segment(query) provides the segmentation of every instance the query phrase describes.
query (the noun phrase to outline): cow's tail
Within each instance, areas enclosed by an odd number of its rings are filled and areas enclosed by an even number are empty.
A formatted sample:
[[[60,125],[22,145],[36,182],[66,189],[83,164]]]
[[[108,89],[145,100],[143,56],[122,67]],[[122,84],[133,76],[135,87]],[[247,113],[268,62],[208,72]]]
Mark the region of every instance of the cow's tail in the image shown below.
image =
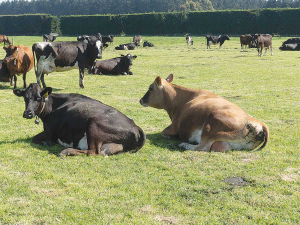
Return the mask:
[[[264,140],[262,145],[256,150],[254,151],[259,151],[263,149],[265,147],[269,140],[269,130],[267,126],[262,122],[261,123],[262,127],[262,131],[257,135],[262,136],[263,136]]]
[[[35,45],[33,45],[32,48],[33,57],[34,63],[34,65],[35,75],[37,72],[35,60]]]
[[[146,135],[143,130],[139,127],[137,126],[139,134],[138,139],[138,140],[135,147],[133,151],[131,151],[132,153],[136,152],[140,149],[142,148],[146,141]]]

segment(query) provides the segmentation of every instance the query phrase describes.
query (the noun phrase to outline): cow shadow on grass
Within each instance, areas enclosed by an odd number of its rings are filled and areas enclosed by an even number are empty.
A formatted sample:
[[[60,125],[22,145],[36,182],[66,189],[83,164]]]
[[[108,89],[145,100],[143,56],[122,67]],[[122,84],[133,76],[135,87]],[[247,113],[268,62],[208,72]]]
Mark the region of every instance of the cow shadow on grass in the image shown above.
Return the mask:
[[[54,145],[50,147],[48,146],[44,146],[33,143],[32,140],[33,137],[29,137],[27,138],[19,138],[14,140],[8,141],[0,141],[0,147],[5,144],[20,144],[20,143],[24,144],[28,144],[33,148],[43,151],[48,151],[50,154],[57,155],[63,150],[63,147],[58,144],[54,144]]]
[[[186,151],[186,150],[179,147],[179,144],[183,142],[183,141],[180,140],[179,137],[173,137],[169,139],[170,138],[163,138],[161,135],[161,133],[153,133],[151,134],[147,134],[146,137],[150,142],[150,144],[158,147],[170,149],[168,150],[173,151],[177,151],[182,152]]]
[[[14,90],[13,86],[2,84],[4,83],[0,81],[0,90],[9,90],[13,91]],[[52,91],[55,92],[57,92],[63,89],[64,88],[53,88],[52,86]],[[20,87],[18,88],[17,86],[17,89],[25,90],[27,88]]]

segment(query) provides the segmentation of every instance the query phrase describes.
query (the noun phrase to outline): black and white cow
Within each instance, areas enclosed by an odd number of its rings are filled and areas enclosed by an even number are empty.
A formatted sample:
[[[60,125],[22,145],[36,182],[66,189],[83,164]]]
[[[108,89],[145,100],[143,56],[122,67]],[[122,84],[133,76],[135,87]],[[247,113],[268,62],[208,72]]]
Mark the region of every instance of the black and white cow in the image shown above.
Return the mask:
[[[144,41],[143,46],[144,47],[154,47],[154,44],[147,41]]]
[[[38,123],[38,117],[42,120],[44,128],[42,132],[33,137],[32,141],[37,144],[47,146],[51,146],[58,143],[67,148],[60,153],[60,156],[79,155],[81,154],[106,156],[128,151],[137,151],[145,144],[146,136],[142,129],[135,124],[133,120],[120,112],[114,108],[94,99],[78,94],[52,94],[52,88],[48,87],[42,90],[38,84],[30,84],[26,90],[14,89],[14,94],[20,97],[24,97],[25,105],[25,110],[22,116],[27,119],[31,119],[37,116],[36,123]]]
[[[210,48],[211,43],[212,44],[216,45],[216,44],[220,43],[219,49],[220,47],[221,49],[221,47],[225,41],[226,40],[230,40],[229,36],[228,35],[212,36],[208,35],[207,37],[206,35],[207,43],[207,49]]]
[[[49,35],[45,34],[43,36],[43,42],[49,42],[47,41],[52,42],[57,38],[58,34],[56,33],[50,33]]]
[[[79,41],[90,43],[94,43],[99,40],[102,42],[102,35],[99,33],[98,33],[94,36],[90,36],[86,35],[78,36],[77,39]]]
[[[35,71],[38,85],[42,81],[44,89],[46,86],[44,79],[44,74],[48,74],[54,71],[64,71],[72,69],[79,68],[79,86],[84,89],[84,68],[90,69],[93,65],[96,58],[101,59],[102,57],[102,44],[100,40],[98,40],[94,43],[76,42],[56,42],[50,43],[44,42],[40,42],[33,44],[32,49],[33,52],[36,56],[37,62],[37,66],[35,67]]]
[[[281,50],[286,51],[299,51],[300,49],[300,38],[292,38],[290,39],[289,39],[283,42],[282,46],[278,48]]]
[[[193,45],[193,41],[191,36],[186,36],[186,40],[187,46],[189,44]]]
[[[136,46],[140,46],[141,45],[137,42],[133,42],[135,43],[122,44],[115,47],[116,50],[134,50]]]
[[[132,67],[132,61],[137,58],[137,55],[133,56],[130,54],[125,55],[127,56],[122,55],[119,57],[106,60],[98,61],[97,60],[94,64],[94,66],[89,72],[89,73],[94,74],[105,74],[124,75],[133,75],[133,74],[130,70],[131,65]]]

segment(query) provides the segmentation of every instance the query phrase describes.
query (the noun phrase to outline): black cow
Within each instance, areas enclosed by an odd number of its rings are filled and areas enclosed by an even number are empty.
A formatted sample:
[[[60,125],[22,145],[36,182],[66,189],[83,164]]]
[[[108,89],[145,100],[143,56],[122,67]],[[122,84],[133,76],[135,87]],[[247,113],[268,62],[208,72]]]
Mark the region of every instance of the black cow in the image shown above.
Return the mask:
[[[60,156],[65,156],[85,154],[92,155],[99,155],[106,156],[128,151],[137,151],[144,145],[146,136],[142,129],[135,124],[133,120],[128,117],[117,110],[94,99],[78,94],[52,94],[52,88],[48,87],[42,90],[38,84],[30,84],[26,90],[15,89],[14,94],[20,97],[24,97],[25,103],[25,110],[23,114],[23,118],[30,119],[37,115],[36,124],[39,118],[43,121],[44,131],[33,137],[32,141],[34,143],[46,146],[51,146],[58,143],[67,148],[60,153]]]
[[[56,33],[50,33],[49,35],[45,34],[43,36],[43,42],[49,42],[47,41],[52,42],[57,38],[58,34]]]
[[[283,43],[281,47],[279,47],[280,50],[287,51],[299,51],[300,49],[300,38],[292,38],[290,39],[289,39],[284,42]]]
[[[103,44],[107,43],[108,41],[110,44],[111,45],[114,41],[114,36],[113,35],[109,35],[107,36],[103,36],[102,39]]]
[[[11,82],[10,72],[8,68],[6,63],[3,62],[3,60],[0,60],[0,82]]]
[[[137,56],[133,56],[130,54],[125,55],[127,56],[122,55],[119,57],[101,61],[96,61],[94,64],[93,70],[92,68],[89,72],[89,73],[96,74],[110,74],[121,75],[119,74],[126,75],[133,75],[133,74],[130,70],[130,66],[132,66],[132,61],[137,58]]]
[[[154,47],[154,44],[147,41],[144,41],[143,46],[144,47]]]
[[[141,45],[137,42],[133,42],[135,43],[122,44],[115,47],[116,50],[134,50],[136,46],[140,46]]]
[[[86,35],[78,36],[77,39],[78,41],[90,43],[94,43],[99,40],[102,42],[102,35],[99,33],[98,33],[94,36],[90,36]]]
[[[83,84],[84,74],[84,68],[90,69],[93,65],[94,61],[98,58],[102,59],[102,44],[100,40],[99,40],[94,43],[76,42],[55,42],[51,43],[41,42],[33,44],[32,49],[34,55],[35,53],[37,60],[37,69],[35,66],[35,71],[38,85],[41,85],[39,81],[42,81],[43,87],[47,87],[44,81],[44,74],[48,74],[54,71],[62,71],[69,70],[75,68],[79,68],[79,86],[84,89],[84,82]]]
[[[208,35],[207,37],[206,35],[207,43],[207,49],[210,48],[211,43],[212,44],[216,45],[216,44],[220,43],[219,49],[220,47],[221,49],[221,47],[225,41],[226,40],[230,40],[229,36],[228,35],[212,36]]]

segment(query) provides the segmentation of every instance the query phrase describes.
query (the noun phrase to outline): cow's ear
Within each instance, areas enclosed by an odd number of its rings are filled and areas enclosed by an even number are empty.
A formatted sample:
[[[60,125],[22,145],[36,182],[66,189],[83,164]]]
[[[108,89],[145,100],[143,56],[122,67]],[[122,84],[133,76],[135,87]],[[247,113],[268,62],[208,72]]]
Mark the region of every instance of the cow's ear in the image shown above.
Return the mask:
[[[3,46],[5,47],[2,48],[6,51],[8,47]]]
[[[134,54],[133,59],[136,59],[138,57],[135,55]]]
[[[52,92],[52,88],[50,87],[46,87],[40,94],[43,98],[47,98]]]
[[[173,74],[171,74],[166,78],[166,82],[167,80],[170,84],[173,80]]]
[[[162,86],[162,78],[159,76],[157,76],[155,80],[155,82],[160,89]]]
[[[26,91],[24,91],[20,89],[14,89],[13,92],[16,96],[21,97],[23,97],[25,92]]]

